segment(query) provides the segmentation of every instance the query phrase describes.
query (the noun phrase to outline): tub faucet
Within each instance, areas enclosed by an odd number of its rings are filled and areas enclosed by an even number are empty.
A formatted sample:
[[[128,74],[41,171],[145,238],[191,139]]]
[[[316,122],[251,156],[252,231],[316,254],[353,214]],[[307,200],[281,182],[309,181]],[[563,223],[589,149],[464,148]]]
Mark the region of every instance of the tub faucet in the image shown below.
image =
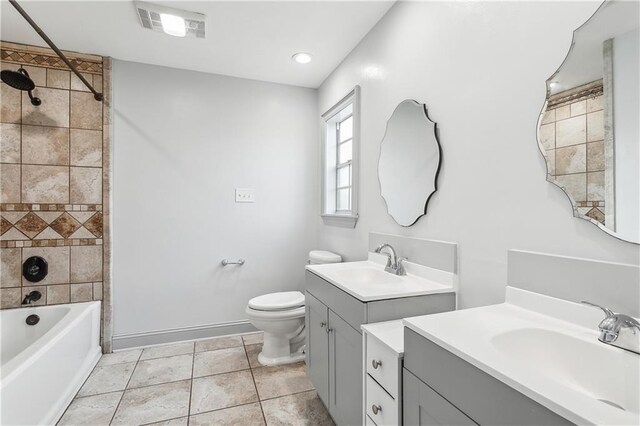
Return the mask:
[[[375,249],[375,253],[384,254],[388,256],[387,265],[386,263],[385,271],[396,275],[406,275],[406,271],[403,265],[403,261],[407,258],[398,258],[395,250],[390,244],[384,243],[379,246]],[[388,249],[389,253],[382,253],[382,249]]]
[[[624,314],[615,313],[611,310],[605,307],[586,301],[582,301],[581,303],[601,309],[605,313],[605,317],[598,326],[600,333],[598,340],[603,343],[618,347],[635,353],[640,354],[640,322],[628,315]]]
[[[22,302],[23,305],[28,305],[34,302],[37,302],[42,296],[41,292],[39,291],[31,291],[31,292],[27,294],[24,298]]]

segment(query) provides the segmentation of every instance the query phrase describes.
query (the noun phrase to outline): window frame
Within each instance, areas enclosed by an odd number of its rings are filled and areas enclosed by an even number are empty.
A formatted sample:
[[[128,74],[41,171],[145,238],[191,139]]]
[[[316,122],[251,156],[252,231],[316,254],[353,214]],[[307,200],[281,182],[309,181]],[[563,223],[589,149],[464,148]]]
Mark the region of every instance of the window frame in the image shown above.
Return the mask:
[[[321,116],[321,127],[322,131],[321,146],[321,216],[325,224],[352,228],[356,225],[358,214],[360,135],[360,87],[356,86],[350,92]],[[350,188],[350,210],[337,210],[337,199],[338,189]],[[341,123],[349,119],[352,116],[352,137],[342,142],[339,139],[339,127],[336,123]],[[340,169],[351,166],[351,185],[338,188],[338,173]],[[350,161],[339,163],[339,146],[350,141],[352,145],[352,157]],[[352,112],[343,117],[335,118],[351,105]],[[335,126],[334,137],[330,139],[329,130],[331,126]],[[329,157],[335,149],[335,155],[331,161]]]

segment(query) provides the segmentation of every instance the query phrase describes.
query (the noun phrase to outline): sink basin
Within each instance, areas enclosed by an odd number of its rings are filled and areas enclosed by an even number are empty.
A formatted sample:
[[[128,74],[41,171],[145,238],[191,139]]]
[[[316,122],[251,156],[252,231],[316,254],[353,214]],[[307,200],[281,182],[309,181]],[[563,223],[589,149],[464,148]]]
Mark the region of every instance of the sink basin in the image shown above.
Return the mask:
[[[370,253],[368,260],[351,262],[315,265],[307,265],[307,270],[329,282],[359,300],[363,302],[450,292],[454,292],[455,274],[426,267],[406,261],[404,265],[408,274],[400,276],[385,271],[386,256]]]
[[[596,340],[588,341],[568,334],[546,329],[528,328],[507,331],[496,335],[491,340],[491,344],[502,354],[539,374],[581,393],[593,399],[627,412],[640,413],[640,358],[636,355],[601,343]]]
[[[366,267],[356,268],[336,271],[336,277],[346,282],[357,284],[368,284],[372,285],[381,284],[389,284],[398,283],[402,281],[400,277],[383,270]]]

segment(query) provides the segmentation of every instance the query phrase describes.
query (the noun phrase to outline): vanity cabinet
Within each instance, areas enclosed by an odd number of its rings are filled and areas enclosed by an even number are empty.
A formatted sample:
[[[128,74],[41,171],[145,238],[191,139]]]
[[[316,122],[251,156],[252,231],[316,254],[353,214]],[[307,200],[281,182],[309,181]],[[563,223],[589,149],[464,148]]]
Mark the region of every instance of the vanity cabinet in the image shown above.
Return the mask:
[[[372,322],[378,322],[431,313],[448,311],[455,309],[455,292],[451,292],[364,302],[359,300],[308,270],[306,274],[306,327],[307,337],[306,360],[308,376],[315,387],[319,396],[338,426],[354,426],[363,425],[365,420],[363,405],[363,347],[360,326]]]
[[[572,423],[533,400],[405,326],[404,337],[405,353],[403,375],[403,424],[412,426],[459,425],[567,425]]]

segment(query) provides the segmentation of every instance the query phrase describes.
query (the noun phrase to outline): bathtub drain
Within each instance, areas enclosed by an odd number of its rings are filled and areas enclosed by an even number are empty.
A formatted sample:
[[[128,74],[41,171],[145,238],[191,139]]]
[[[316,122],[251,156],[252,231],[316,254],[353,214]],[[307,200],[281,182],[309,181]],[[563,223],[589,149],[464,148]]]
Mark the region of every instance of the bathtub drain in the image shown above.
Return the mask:
[[[40,317],[38,315],[32,314],[33,315],[29,315],[26,319],[26,324],[31,326],[35,325],[40,321]]]

